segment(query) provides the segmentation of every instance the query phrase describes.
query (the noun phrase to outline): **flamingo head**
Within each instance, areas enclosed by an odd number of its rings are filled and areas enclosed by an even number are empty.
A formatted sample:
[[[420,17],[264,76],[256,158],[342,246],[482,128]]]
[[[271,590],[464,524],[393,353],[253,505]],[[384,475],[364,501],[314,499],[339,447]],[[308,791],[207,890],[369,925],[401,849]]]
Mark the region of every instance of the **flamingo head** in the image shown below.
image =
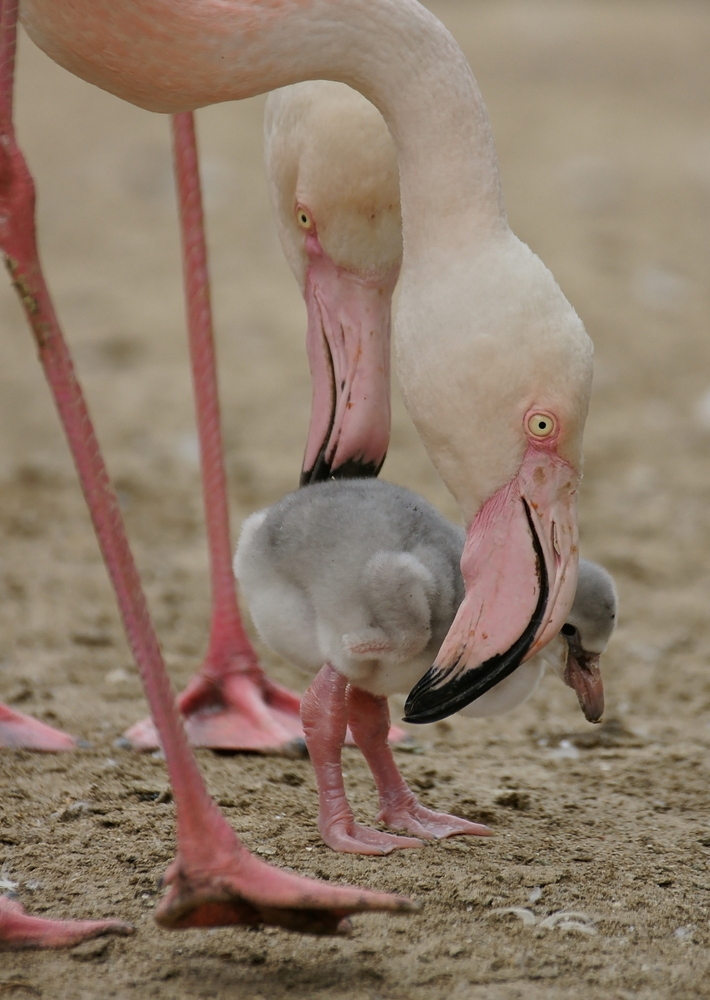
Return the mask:
[[[432,722],[458,711],[494,686],[554,638],[565,623],[575,594],[578,567],[577,488],[581,476],[582,438],[591,384],[591,345],[581,322],[538,257],[506,230],[494,237],[463,274],[448,268],[446,289],[436,292],[429,308],[417,301],[405,274],[398,319],[398,359],[401,379],[410,409],[440,474],[460,504],[468,527],[461,565],[466,595],[433,666],[412,690],[405,706],[406,722]],[[422,335],[435,303],[439,305],[437,336]],[[460,289],[464,289],[471,308],[463,310]]]
[[[265,119],[267,173],[282,246],[292,271],[301,285],[308,316],[307,347],[313,382],[311,419],[301,477],[301,484],[337,477],[377,474],[384,460],[390,436],[390,331],[391,301],[401,262],[401,227],[397,170],[393,144],[378,112],[362,96],[341,84],[319,81],[286,88],[269,96]]]

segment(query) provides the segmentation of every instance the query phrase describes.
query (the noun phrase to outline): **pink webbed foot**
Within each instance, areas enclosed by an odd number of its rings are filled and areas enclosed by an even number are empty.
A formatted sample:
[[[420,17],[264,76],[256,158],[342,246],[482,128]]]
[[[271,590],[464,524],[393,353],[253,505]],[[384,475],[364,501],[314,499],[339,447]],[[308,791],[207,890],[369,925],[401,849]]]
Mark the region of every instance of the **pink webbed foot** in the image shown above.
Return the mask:
[[[0,896],[0,950],[31,949],[72,947],[84,941],[108,934],[129,935],[134,934],[134,929],[130,924],[113,920],[92,921],[88,920],[59,920],[36,917],[27,914],[19,902],[6,896]]]
[[[11,709],[5,705],[0,704],[0,748],[17,749],[26,749],[49,752],[55,752],[75,749],[77,745],[76,740],[71,736],[47,725],[29,716]]]
[[[189,741],[193,746],[221,750],[278,754],[289,757],[302,757],[307,753],[300,716],[300,697],[265,677],[248,673],[234,673],[217,680],[200,673],[193,679],[178,700],[178,707],[182,713]],[[133,749],[141,751],[154,750],[160,745],[152,718],[147,718],[136,723],[123,734]],[[391,726],[389,733],[389,743],[396,744],[408,741],[409,735],[399,727]],[[349,730],[345,741],[347,745],[355,745]]]
[[[418,909],[417,904],[403,897],[351,887],[337,886],[288,873],[257,859],[242,845],[229,827],[221,821],[212,832],[210,858],[200,864],[184,864],[179,854],[162,880],[171,890],[157,908],[155,918],[158,924],[167,929],[202,928],[237,925],[257,926],[272,925],[299,932],[320,935],[347,933],[350,927],[347,917],[354,913],[371,911],[412,912]]]
[[[385,805],[380,811],[377,818],[393,830],[405,831],[423,839],[443,839],[458,835],[491,836],[494,832],[485,825],[474,823],[457,816],[433,811],[420,804],[413,793],[409,792],[409,796],[403,796],[401,801]]]
[[[199,673],[178,699],[178,707],[183,716],[189,741],[194,746],[239,751],[282,754],[286,756],[304,756],[305,744],[300,718],[300,700],[296,695],[265,678],[244,672],[227,674],[218,681]],[[160,745],[152,719],[145,719],[131,727],[124,735],[134,749],[153,750]]]
[[[487,827],[452,815],[435,812],[420,804],[400,773],[386,739],[389,727],[389,711],[386,699],[350,685],[347,690],[347,702],[348,720],[355,739],[367,761],[377,785],[380,801],[380,811],[377,818],[392,829],[404,831],[426,840],[441,839],[457,835],[489,836],[493,832]]]
[[[335,819],[329,817],[319,821],[318,828],[325,843],[335,851],[365,855],[385,855],[399,849],[422,848],[422,840],[385,833],[356,823],[351,815],[343,818]]]

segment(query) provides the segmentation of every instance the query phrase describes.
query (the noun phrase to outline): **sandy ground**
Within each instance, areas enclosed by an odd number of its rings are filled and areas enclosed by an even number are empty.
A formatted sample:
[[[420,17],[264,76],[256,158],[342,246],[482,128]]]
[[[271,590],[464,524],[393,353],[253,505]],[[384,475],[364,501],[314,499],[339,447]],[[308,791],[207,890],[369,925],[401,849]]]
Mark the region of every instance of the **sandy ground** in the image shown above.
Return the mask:
[[[118,916],[136,924],[135,938],[106,940],[64,952],[0,956],[0,996],[57,998],[342,998],[368,1000],[710,997],[710,825],[707,820],[710,767],[710,394],[710,131],[710,9],[705,3],[586,0],[432,3],[467,51],[491,112],[512,226],[550,265],[596,341],[597,369],[581,507],[582,553],[605,563],[617,576],[622,604],[620,627],[604,663],[610,724],[602,731],[585,725],[572,693],[550,676],[530,704],[507,717],[476,723],[459,720],[416,731],[421,752],[398,756],[404,773],[427,804],[488,822],[498,835],[488,841],[451,841],[380,860],[335,855],[318,841],[313,778],[308,761],[198,755],[209,786],[249,846],[302,873],[413,894],[424,904],[420,915],[407,918],[361,916],[349,940],[315,940],[269,932],[162,933],[151,920],[158,878],[174,852],[174,827],[163,762],[116,749],[113,740],[146,709],[63,439],[12,292],[0,284],[0,697],[90,741],[91,748],[60,757],[4,752],[0,758],[0,870],[30,910],[65,916]],[[43,255],[122,502],[172,676],[181,687],[200,661],[208,613],[205,548],[183,320],[166,120],[123,105],[55,68],[23,38],[20,56],[18,121],[21,139],[38,179]],[[260,145],[261,100],[201,112],[233,523],[295,485],[310,403],[302,303],[279,250],[265,194]],[[421,491],[452,516],[454,506],[430,466],[399,402],[385,475]],[[373,816],[373,785],[356,751],[346,751],[348,781],[359,816]],[[585,913],[596,934],[540,925],[543,918],[563,910]],[[300,678],[265,653],[263,662],[281,679],[296,686]],[[496,909],[529,907],[535,924]]]

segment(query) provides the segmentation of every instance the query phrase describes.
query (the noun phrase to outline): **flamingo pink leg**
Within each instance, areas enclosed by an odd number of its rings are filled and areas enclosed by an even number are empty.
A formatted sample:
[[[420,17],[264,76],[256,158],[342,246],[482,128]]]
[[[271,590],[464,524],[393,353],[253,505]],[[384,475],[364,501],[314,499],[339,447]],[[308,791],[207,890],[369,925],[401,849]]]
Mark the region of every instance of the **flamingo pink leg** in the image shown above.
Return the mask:
[[[183,113],[172,117],[174,161],[180,212],[188,326],[202,470],[203,494],[211,569],[212,620],[207,653],[201,669],[177,701],[185,719],[188,737],[192,745],[222,749],[303,754],[303,735],[299,716],[300,698],[268,680],[261,668],[241,622],[234,584],[226,482],[224,466],[204,224],[193,113]],[[150,749],[159,745],[153,721],[147,718],[131,727],[124,735],[136,749]]]
[[[301,700],[301,716],[309,753],[314,767],[319,795],[319,809],[318,828],[326,844],[337,851],[383,856],[398,848],[418,848],[422,846],[421,841],[411,838],[394,836],[357,824],[346,796],[342,772],[341,753],[347,726],[346,696],[347,680],[329,664],[325,663]],[[384,738],[386,743],[387,732],[385,728]]]
[[[74,749],[76,745],[74,738],[27,715],[15,711],[0,702],[0,748],[27,749],[43,751],[61,751]],[[6,10],[3,4],[0,28],[2,34],[0,56],[3,61],[0,67],[0,140],[4,147],[0,152],[4,159],[9,154],[6,132],[12,130],[11,118],[12,82],[14,71],[14,27],[10,30],[8,25],[15,15],[10,7]],[[0,203],[4,215],[0,219],[0,238],[4,234],[7,223],[4,213],[4,204]],[[0,186],[7,180],[5,165],[0,161]],[[12,30],[12,41],[8,40],[5,35]],[[9,261],[7,265],[13,273]],[[3,192],[0,188],[0,199]]]
[[[350,685],[346,695],[348,721],[356,743],[365,757],[375,779],[380,799],[380,809],[377,818],[392,829],[405,831],[423,839],[440,839],[458,835],[490,836],[492,832],[488,827],[448,814],[435,812],[421,805],[404,780],[396,765],[387,737],[390,724],[389,710],[386,698],[376,696]]]
[[[57,751],[70,750],[76,747],[76,740],[71,736],[53,728],[29,716],[11,709],[0,702],[0,748],[27,749],[42,751]]]
[[[272,924],[309,933],[324,934],[342,931],[345,916],[364,910],[411,911],[412,903],[400,897],[347,887],[336,887],[280,871],[255,858],[245,848],[209,796],[185,736],[118,507],[78,381],[43,278],[37,253],[34,218],[34,184],[15,140],[11,114],[17,11],[17,0],[0,0],[0,246],[36,341],[39,355],[65,430],[104,559],[115,590],[127,637],[135,658],[164,753],[176,803],[178,854],[164,878],[171,889],[156,910],[156,919],[162,927],[179,928],[240,924]],[[10,942],[25,918],[4,904],[2,934]],[[31,935],[38,947],[51,941],[56,929],[37,917]]]

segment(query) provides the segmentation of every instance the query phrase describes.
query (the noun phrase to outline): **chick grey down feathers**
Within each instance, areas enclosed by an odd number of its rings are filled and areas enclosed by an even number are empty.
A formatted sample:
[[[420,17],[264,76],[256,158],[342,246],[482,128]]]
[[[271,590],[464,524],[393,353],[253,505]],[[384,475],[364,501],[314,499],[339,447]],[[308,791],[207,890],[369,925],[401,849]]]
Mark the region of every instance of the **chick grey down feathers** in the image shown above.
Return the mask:
[[[292,493],[270,507],[251,515],[244,523],[233,565],[262,641],[313,677],[327,661],[354,685],[379,696],[407,692],[429,668],[453,620],[465,592],[459,565],[465,539],[464,529],[448,521],[422,497],[402,487],[371,478],[315,484]],[[581,560],[577,593],[569,618],[584,648],[597,654],[604,650],[615,624],[616,594],[612,579],[601,566]],[[523,702],[534,690],[547,664],[562,676],[568,644],[561,635],[543,651],[461,712],[466,715],[487,716],[504,712]]]

